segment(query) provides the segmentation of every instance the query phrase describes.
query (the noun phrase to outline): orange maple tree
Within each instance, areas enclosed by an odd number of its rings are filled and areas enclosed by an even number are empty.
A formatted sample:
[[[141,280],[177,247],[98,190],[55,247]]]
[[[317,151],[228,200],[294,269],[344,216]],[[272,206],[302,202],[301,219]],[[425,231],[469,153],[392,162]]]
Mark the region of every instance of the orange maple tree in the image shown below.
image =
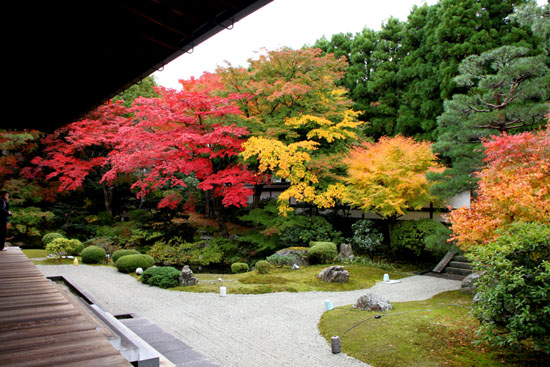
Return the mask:
[[[436,157],[432,152],[430,142],[417,142],[411,138],[398,135],[392,138],[383,136],[377,143],[365,143],[361,146],[353,149],[345,161],[347,165],[348,176],[346,182],[345,201],[351,205],[360,209],[365,212],[374,212],[386,221],[388,233],[387,244],[391,244],[391,235],[392,229],[397,219],[411,209],[419,209],[437,199],[429,193],[429,189],[433,182],[427,181],[426,172],[442,170]]]
[[[396,218],[407,213],[407,209],[414,208],[418,209],[435,199],[429,192],[430,183],[425,176],[427,172],[441,169],[435,156],[431,150],[431,144],[427,142],[416,142],[414,139],[398,135],[392,138],[383,137],[376,143],[365,143],[351,151],[348,157],[345,161],[348,167],[346,201],[352,205],[364,211],[372,211],[384,218]]]
[[[460,246],[466,249],[472,246],[486,244],[495,240],[498,235],[495,231],[500,228],[515,222],[536,222],[550,224],[550,122],[545,129],[537,132],[526,132],[515,135],[509,135],[504,133],[500,136],[494,136],[484,142],[486,167],[478,173],[480,178],[478,196],[469,209],[464,207],[450,212],[449,219],[452,224],[453,236]]]

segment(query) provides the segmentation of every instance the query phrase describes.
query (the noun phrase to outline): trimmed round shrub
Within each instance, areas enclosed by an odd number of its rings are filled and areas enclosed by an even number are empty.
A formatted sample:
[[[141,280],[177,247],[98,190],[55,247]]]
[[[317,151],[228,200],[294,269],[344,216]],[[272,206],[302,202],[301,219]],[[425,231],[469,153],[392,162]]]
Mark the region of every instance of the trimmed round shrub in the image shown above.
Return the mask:
[[[310,264],[325,264],[331,262],[336,258],[338,253],[336,244],[328,242],[323,242],[325,243],[320,243],[316,244],[309,249],[308,254],[308,260]]]
[[[52,241],[55,239],[60,238],[64,238],[66,237],[62,234],[57,232],[52,232],[44,235],[41,240],[43,245],[46,246]]]
[[[169,266],[167,267],[151,267],[145,270],[142,275],[141,281],[146,284],[163,288],[170,288],[175,287],[179,285],[179,276],[181,272],[173,267]]]
[[[136,268],[141,268],[145,270],[149,268],[154,265],[154,260],[151,256],[142,254],[136,254],[124,256],[119,258],[115,265],[120,272],[124,273],[128,273],[135,272]]]
[[[136,250],[132,249],[120,249],[122,250],[118,250],[113,253],[111,258],[112,258],[113,263],[116,263],[118,259],[124,256],[138,254],[140,254],[140,252]]]
[[[105,263],[106,257],[106,253],[104,249],[100,247],[96,246],[88,246],[82,250],[81,254],[82,262],[86,264],[101,264]]]
[[[322,241],[311,241],[309,244],[309,246],[310,248],[316,245],[320,244],[324,245],[329,244],[335,244],[334,242]]]
[[[244,273],[249,271],[249,267],[248,264],[244,263],[236,262],[238,263],[234,263],[231,265],[231,269],[233,273]]]
[[[55,238],[46,245],[46,252],[54,254],[60,257],[64,255],[70,255],[74,256],[79,255],[83,248],[83,244],[79,240],[75,239]]]
[[[257,262],[255,266],[256,267],[256,271],[261,274],[265,274],[269,273],[270,265],[266,260],[261,260]]]

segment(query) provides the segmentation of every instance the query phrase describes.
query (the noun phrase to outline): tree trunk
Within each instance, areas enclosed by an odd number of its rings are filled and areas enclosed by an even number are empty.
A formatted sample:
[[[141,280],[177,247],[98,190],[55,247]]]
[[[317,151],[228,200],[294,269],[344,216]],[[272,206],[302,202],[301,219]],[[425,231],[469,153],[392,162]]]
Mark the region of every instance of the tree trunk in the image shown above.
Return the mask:
[[[264,184],[257,184],[255,185],[254,185],[253,204],[253,208],[259,208],[261,199],[261,195],[263,191]]]
[[[112,207],[113,197],[114,187],[112,186],[102,185],[104,197],[104,203],[106,211],[112,216],[113,214]]]
[[[392,232],[395,226],[398,217],[394,216],[393,216],[386,218],[388,234],[386,246],[387,246],[386,250],[389,256],[393,259],[394,257],[391,244],[391,238]]]
[[[222,198],[220,197],[216,197],[218,198],[213,198],[214,207],[214,211],[216,222],[218,226],[220,234],[220,236],[225,238],[229,237],[229,231],[228,233],[227,227],[223,219],[223,212]]]

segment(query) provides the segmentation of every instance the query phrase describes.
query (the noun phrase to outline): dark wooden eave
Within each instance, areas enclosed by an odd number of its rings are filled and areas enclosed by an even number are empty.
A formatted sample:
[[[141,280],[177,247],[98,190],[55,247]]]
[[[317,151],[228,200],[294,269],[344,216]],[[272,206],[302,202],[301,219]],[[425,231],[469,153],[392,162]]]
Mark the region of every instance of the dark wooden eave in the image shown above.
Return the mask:
[[[50,2],[10,1],[4,7],[4,36],[7,46],[4,50],[4,72],[8,79],[6,91],[8,98],[4,100],[5,111],[0,127],[6,129],[35,129],[43,131],[50,131],[76,120],[95,107],[197,46],[202,42],[225,28],[231,28],[233,24],[273,0],[110,0],[68,1],[63,0]]]

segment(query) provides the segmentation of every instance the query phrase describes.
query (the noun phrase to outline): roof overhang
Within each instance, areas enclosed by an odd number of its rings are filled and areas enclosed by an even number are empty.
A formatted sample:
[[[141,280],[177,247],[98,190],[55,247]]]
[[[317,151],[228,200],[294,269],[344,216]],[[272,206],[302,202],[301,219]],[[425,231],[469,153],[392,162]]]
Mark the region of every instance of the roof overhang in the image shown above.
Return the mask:
[[[35,129],[43,131],[50,131],[76,120],[94,108],[155,71],[225,28],[230,28],[236,22],[273,0],[207,0],[195,1],[173,0],[111,0],[46,2],[10,2],[4,12],[11,34],[7,34],[8,48],[4,53],[5,65],[12,66],[4,72],[8,77],[7,100],[4,105],[13,113],[2,121],[1,128],[10,129]]]

